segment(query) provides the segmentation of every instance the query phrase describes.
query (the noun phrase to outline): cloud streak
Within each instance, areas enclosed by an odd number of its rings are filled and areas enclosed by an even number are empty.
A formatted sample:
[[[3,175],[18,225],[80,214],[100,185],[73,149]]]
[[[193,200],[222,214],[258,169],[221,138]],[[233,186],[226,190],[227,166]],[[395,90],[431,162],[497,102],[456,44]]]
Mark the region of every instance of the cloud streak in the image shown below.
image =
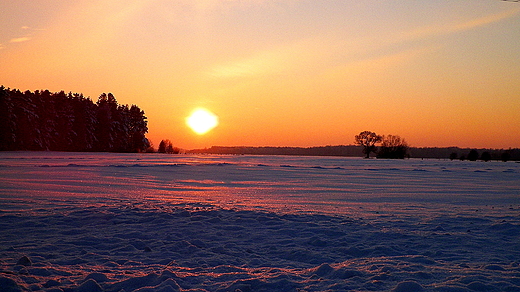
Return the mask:
[[[198,0],[192,1],[194,0],[184,1],[189,4],[194,5],[197,9],[204,10],[213,9],[221,5],[231,4],[236,5],[258,5],[267,4],[275,2],[291,2],[287,0],[283,1],[271,0]],[[292,2],[299,1],[297,0],[292,0]]]
[[[441,49],[444,45],[412,45],[412,47],[405,45],[409,42],[416,43],[419,41],[437,37],[446,36],[487,26],[520,15],[520,8],[503,12],[496,13],[466,21],[447,24],[423,26],[419,28],[398,33],[395,35],[390,35],[385,38],[367,38],[352,42],[343,47],[350,47],[352,55],[359,54],[371,55],[369,52],[385,51],[395,45],[404,45],[400,51],[383,54],[376,54],[372,56],[358,59],[354,61],[351,60],[341,65],[332,67],[327,71],[326,76],[341,76],[346,72],[359,70],[364,71],[370,68],[377,71],[401,64],[409,61],[425,54],[432,53]]]
[[[347,80],[349,76],[352,76],[362,74],[372,74],[376,72],[380,73],[392,67],[398,66],[404,63],[409,62],[426,54],[433,53],[441,48],[438,46],[428,46],[424,47],[414,48],[398,52],[361,59],[336,66],[330,68],[324,72],[323,76],[325,80]]]
[[[13,43],[19,43],[28,41],[32,38],[28,37],[21,37],[17,38],[13,38],[8,42]]]
[[[315,67],[326,56],[330,55],[329,48],[330,45],[323,45],[327,40],[319,38],[306,38],[295,41],[275,46],[258,52],[245,58],[222,64],[218,64],[209,69],[206,73],[211,77],[216,78],[231,78],[250,77],[267,76],[265,75],[293,74],[297,72],[301,73],[304,68]]]
[[[438,36],[443,36],[470,30],[488,25],[499,22],[503,20],[511,18],[520,14],[520,9],[516,9],[498,13],[489,15],[475,19],[459,23],[452,24],[428,26],[419,28],[414,30],[403,33],[401,35],[398,39],[400,41],[404,41],[422,39]]]
[[[26,42],[32,39],[33,33],[31,32],[39,31],[43,31],[46,29],[37,29],[27,26],[23,26],[19,28],[24,31],[25,36],[18,37],[12,38],[7,42],[12,43],[19,43]],[[0,49],[4,48],[6,47],[0,44]]]

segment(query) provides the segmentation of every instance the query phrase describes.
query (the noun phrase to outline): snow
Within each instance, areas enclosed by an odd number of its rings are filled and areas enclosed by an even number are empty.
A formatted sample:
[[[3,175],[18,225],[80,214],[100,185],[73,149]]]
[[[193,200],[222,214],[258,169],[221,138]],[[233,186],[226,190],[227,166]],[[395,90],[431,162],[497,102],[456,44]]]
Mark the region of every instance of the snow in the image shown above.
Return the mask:
[[[140,291],[400,291],[520,291],[520,164],[512,162],[471,162],[440,160],[384,160],[329,157],[235,156],[34,152],[0,152],[0,291]]]

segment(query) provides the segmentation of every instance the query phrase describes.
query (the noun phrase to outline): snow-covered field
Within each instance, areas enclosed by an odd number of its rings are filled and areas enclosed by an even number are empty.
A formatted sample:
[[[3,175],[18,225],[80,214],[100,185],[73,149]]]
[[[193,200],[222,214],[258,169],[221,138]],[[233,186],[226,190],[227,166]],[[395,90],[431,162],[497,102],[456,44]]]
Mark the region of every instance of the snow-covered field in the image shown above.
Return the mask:
[[[0,291],[140,291],[439,291],[520,291],[520,164],[512,162],[470,162],[435,160],[366,160],[354,158],[259,156],[179,156],[152,154],[63,153],[45,152],[0,152]]]

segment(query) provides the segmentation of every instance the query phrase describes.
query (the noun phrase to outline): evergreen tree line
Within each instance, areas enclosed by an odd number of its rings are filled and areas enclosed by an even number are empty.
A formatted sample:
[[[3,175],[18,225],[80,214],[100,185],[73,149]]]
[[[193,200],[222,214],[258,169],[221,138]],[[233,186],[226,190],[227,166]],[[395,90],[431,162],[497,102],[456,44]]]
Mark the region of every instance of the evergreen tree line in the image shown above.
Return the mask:
[[[137,106],[119,105],[111,93],[100,95],[96,103],[78,93],[66,93],[62,91],[54,93],[47,90],[34,92],[28,91],[22,92],[16,89],[10,89],[0,85],[0,150],[6,151],[17,150],[86,151],[131,152],[138,152],[145,151],[150,145],[145,135],[148,131],[147,122],[144,112]]]

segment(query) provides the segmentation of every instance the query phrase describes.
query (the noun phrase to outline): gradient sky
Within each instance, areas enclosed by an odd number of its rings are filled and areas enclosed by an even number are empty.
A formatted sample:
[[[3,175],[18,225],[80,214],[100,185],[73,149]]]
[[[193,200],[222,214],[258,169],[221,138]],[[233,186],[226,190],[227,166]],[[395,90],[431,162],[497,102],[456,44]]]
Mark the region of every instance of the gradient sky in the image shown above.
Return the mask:
[[[170,139],[175,146],[189,149],[213,146],[308,146],[352,144],[355,135],[364,130],[403,136],[412,146],[448,146],[501,148],[520,147],[520,3],[492,0],[390,0],[386,1],[322,0],[37,0],[26,1],[6,0],[0,2],[0,85],[23,90],[48,89],[52,91],[80,92],[94,100],[103,92],[112,92],[120,104],[136,104],[145,111],[149,124],[149,137],[156,147],[161,139]],[[220,125],[206,135],[196,135],[185,125],[185,118],[196,107],[205,107],[219,116]]]

